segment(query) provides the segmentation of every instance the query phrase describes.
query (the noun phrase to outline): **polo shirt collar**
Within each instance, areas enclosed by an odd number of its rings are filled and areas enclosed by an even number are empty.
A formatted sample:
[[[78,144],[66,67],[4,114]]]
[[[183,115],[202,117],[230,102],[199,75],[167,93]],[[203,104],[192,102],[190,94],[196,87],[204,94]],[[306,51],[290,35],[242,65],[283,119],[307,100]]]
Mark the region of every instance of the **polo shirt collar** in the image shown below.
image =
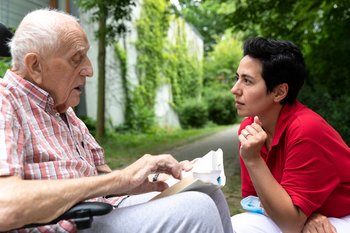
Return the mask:
[[[291,117],[295,114],[296,106],[301,104],[300,103],[299,101],[296,101],[291,104],[286,104],[282,107],[277,123],[274,134],[273,140],[271,146],[272,147],[278,144],[279,144],[280,141],[287,127],[293,119],[295,117]]]

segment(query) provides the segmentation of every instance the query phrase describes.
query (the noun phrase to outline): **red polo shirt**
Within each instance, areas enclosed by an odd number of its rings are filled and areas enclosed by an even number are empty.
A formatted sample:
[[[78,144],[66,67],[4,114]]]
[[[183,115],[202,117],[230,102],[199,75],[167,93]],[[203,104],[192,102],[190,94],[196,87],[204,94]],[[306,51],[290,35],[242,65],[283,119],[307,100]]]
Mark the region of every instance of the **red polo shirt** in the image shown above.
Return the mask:
[[[272,173],[274,177],[289,194],[294,204],[299,207],[309,217],[314,211],[329,217],[342,217],[350,214],[350,150],[339,134],[320,116],[297,101],[291,105],[286,105],[283,107],[278,120],[270,151],[268,151],[264,146],[261,150],[261,155]],[[241,158],[242,195],[245,196],[251,195],[256,195],[255,190],[243,161]],[[253,117],[248,117],[241,124],[238,133],[248,125],[253,124]]]

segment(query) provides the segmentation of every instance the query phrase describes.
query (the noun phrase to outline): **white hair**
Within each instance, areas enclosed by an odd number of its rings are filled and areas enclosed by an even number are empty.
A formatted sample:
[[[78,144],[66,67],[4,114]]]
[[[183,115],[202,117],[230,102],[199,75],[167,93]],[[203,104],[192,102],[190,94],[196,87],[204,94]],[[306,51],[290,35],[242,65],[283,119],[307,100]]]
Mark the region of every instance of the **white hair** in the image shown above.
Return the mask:
[[[59,11],[46,8],[32,11],[25,16],[18,27],[12,39],[9,43],[9,46],[11,50],[12,60],[12,68],[23,71],[25,69],[24,60],[25,55],[32,52],[44,57],[55,52],[60,48],[61,38],[68,31],[64,29],[73,24],[78,25],[78,19],[64,12]]]

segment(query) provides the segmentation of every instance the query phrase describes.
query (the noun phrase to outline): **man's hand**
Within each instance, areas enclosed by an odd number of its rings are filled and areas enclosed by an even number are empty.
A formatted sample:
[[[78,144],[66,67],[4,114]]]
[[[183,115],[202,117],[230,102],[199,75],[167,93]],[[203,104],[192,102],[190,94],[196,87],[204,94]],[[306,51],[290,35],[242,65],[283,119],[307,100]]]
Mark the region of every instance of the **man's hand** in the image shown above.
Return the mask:
[[[337,232],[335,227],[330,223],[327,217],[320,214],[315,213],[310,216],[304,226],[302,233],[335,233]]]
[[[149,155],[145,155],[132,164],[121,171],[122,172],[123,180],[126,181],[127,188],[126,193],[131,194],[136,194],[143,193],[151,191],[162,191],[169,186],[163,181],[153,182],[148,179],[149,175],[157,172],[162,173],[168,174],[172,176],[177,179],[181,179],[181,172],[184,166],[175,159],[170,155],[166,154],[162,155],[155,156]]]

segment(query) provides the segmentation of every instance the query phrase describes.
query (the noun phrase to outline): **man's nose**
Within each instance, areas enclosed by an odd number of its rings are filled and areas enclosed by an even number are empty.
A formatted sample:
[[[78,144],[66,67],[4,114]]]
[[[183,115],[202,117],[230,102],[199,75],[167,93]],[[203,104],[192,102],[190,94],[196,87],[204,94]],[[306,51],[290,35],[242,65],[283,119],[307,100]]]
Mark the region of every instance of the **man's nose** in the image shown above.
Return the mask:
[[[93,75],[93,68],[91,62],[89,58],[87,58],[84,65],[83,66],[83,67],[80,72],[80,75],[87,77],[92,77]]]

